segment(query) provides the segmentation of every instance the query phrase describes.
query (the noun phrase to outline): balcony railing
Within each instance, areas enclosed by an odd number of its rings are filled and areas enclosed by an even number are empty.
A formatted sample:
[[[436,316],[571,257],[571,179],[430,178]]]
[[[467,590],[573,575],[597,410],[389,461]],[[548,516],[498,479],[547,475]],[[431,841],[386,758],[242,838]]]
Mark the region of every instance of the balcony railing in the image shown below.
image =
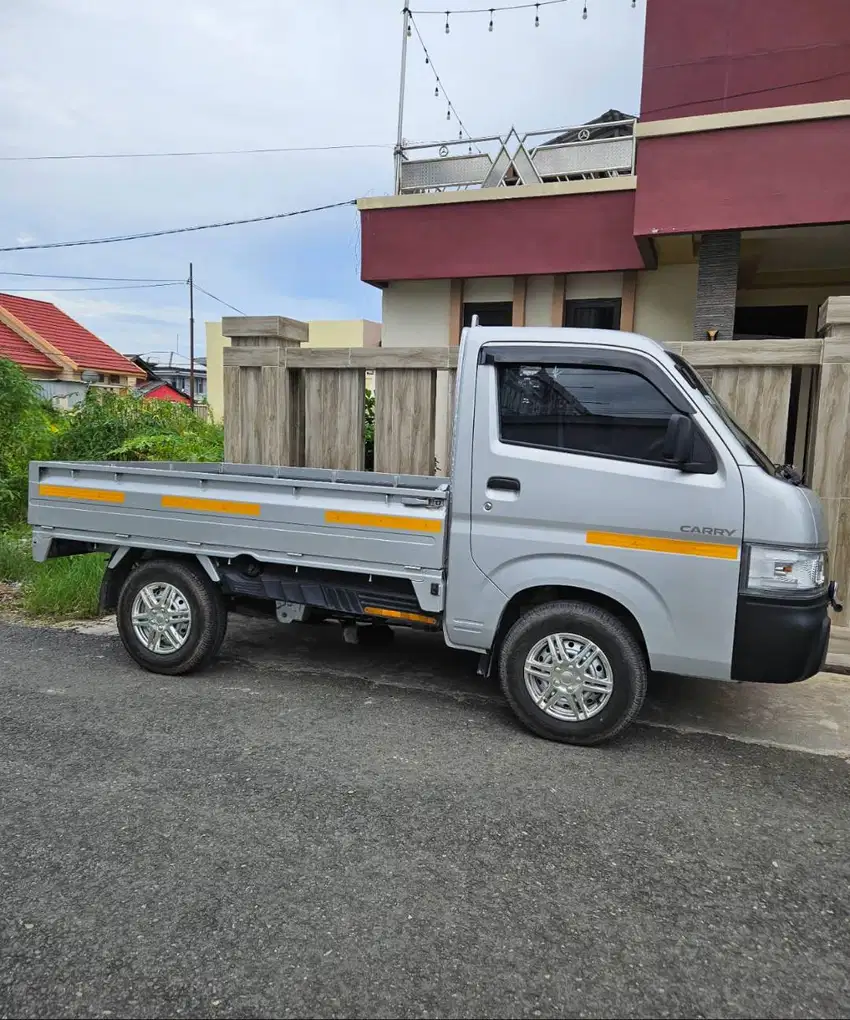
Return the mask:
[[[520,136],[514,128],[505,136],[486,136],[439,142],[405,144],[396,153],[396,194],[411,194],[606,178],[633,174],[635,155],[634,119],[587,124],[573,127],[529,132]]]

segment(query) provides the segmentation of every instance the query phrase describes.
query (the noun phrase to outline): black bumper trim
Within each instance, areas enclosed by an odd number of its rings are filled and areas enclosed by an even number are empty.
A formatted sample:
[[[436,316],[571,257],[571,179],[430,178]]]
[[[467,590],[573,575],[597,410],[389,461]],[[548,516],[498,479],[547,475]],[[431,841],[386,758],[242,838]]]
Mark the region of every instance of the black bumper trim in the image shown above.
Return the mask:
[[[731,680],[743,682],[790,683],[802,681],[821,671],[825,662],[830,634],[829,597],[826,591],[810,599],[794,599],[765,597],[742,593],[738,598],[732,660]]]

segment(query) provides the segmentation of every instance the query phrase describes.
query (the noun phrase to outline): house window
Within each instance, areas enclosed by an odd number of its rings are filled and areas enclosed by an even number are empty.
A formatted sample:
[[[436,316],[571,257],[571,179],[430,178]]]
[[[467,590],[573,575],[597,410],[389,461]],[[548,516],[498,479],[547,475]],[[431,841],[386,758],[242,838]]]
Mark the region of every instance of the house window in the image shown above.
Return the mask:
[[[477,314],[480,326],[511,326],[513,321],[513,303],[509,301],[501,301],[497,302],[469,302],[463,304],[463,327],[471,326],[473,316]]]
[[[607,329],[620,329],[621,299],[609,299],[569,300],[565,301],[564,312],[564,326],[578,328]]]
[[[500,440],[505,443],[664,465],[663,446],[670,418],[676,411],[663,394],[641,375],[623,370],[571,365],[504,365],[499,371]]]
[[[120,384],[120,375],[109,375],[108,380],[109,384],[114,385]]]

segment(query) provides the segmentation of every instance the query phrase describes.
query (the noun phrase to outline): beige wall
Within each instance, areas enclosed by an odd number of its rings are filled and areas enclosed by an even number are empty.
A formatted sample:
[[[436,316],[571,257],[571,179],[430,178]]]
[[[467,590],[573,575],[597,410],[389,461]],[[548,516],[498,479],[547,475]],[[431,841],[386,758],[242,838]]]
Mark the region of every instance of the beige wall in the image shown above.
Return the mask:
[[[219,421],[223,420],[224,404],[223,371],[223,349],[230,346],[230,339],[222,335],[220,321],[205,322],[207,373],[207,401],[214,418]]]
[[[591,273],[568,274],[565,279],[565,300],[573,300],[605,298],[618,298],[622,297],[623,277],[622,272],[599,272]]]
[[[449,280],[429,280],[425,281],[400,281],[391,283],[383,290],[382,313],[382,347],[448,346],[450,342],[450,294],[451,284]]]
[[[526,304],[526,326],[552,326],[552,306],[554,294],[554,277],[550,275],[530,276],[527,281]]]
[[[678,342],[692,340],[696,296],[697,264],[660,266],[657,270],[639,272],[637,277],[635,311],[635,332],[647,336],[660,342]]]
[[[309,323],[309,339],[305,347],[352,347],[371,346],[376,347],[381,345],[381,324],[368,320],[314,320]],[[230,346],[230,339],[222,335],[220,321],[205,323],[206,342],[208,402],[215,418],[222,421],[224,409],[223,373],[223,348]],[[372,379],[367,375],[367,387]]]
[[[495,278],[476,278],[464,280],[463,299],[464,303],[479,302],[498,302],[513,301],[514,295],[514,277],[499,277]]]

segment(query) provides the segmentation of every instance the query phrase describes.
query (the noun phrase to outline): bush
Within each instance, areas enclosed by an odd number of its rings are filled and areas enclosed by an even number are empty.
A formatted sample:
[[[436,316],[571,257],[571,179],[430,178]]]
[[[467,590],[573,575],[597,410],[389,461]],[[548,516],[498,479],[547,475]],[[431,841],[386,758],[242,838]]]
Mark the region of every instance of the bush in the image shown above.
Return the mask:
[[[63,426],[56,438],[53,457],[62,460],[106,460],[149,461],[162,460],[215,462],[223,459],[224,438],[222,426],[210,420],[201,419],[186,405],[165,401],[143,400],[133,395],[121,395],[90,390],[84,401],[66,414]]]
[[[112,460],[143,461],[162,460],[214,462],[223,460],[223,427],[212,420],[199,418],[188,406],[164,401],[144,400],[133,394],[116,394],[91,388],[82,404],[69,411],[60,411],[43,399],[37,386],[16,364],[0,357],[0,531],[26,521],[28,467],[30,460]]]
[[[23,521],[26,515],[28,472],[29,461],[49,456],[52,444],[55,415],[43,400],[37,387],[17,365],[5,359],[0,360],[0,528]]]

